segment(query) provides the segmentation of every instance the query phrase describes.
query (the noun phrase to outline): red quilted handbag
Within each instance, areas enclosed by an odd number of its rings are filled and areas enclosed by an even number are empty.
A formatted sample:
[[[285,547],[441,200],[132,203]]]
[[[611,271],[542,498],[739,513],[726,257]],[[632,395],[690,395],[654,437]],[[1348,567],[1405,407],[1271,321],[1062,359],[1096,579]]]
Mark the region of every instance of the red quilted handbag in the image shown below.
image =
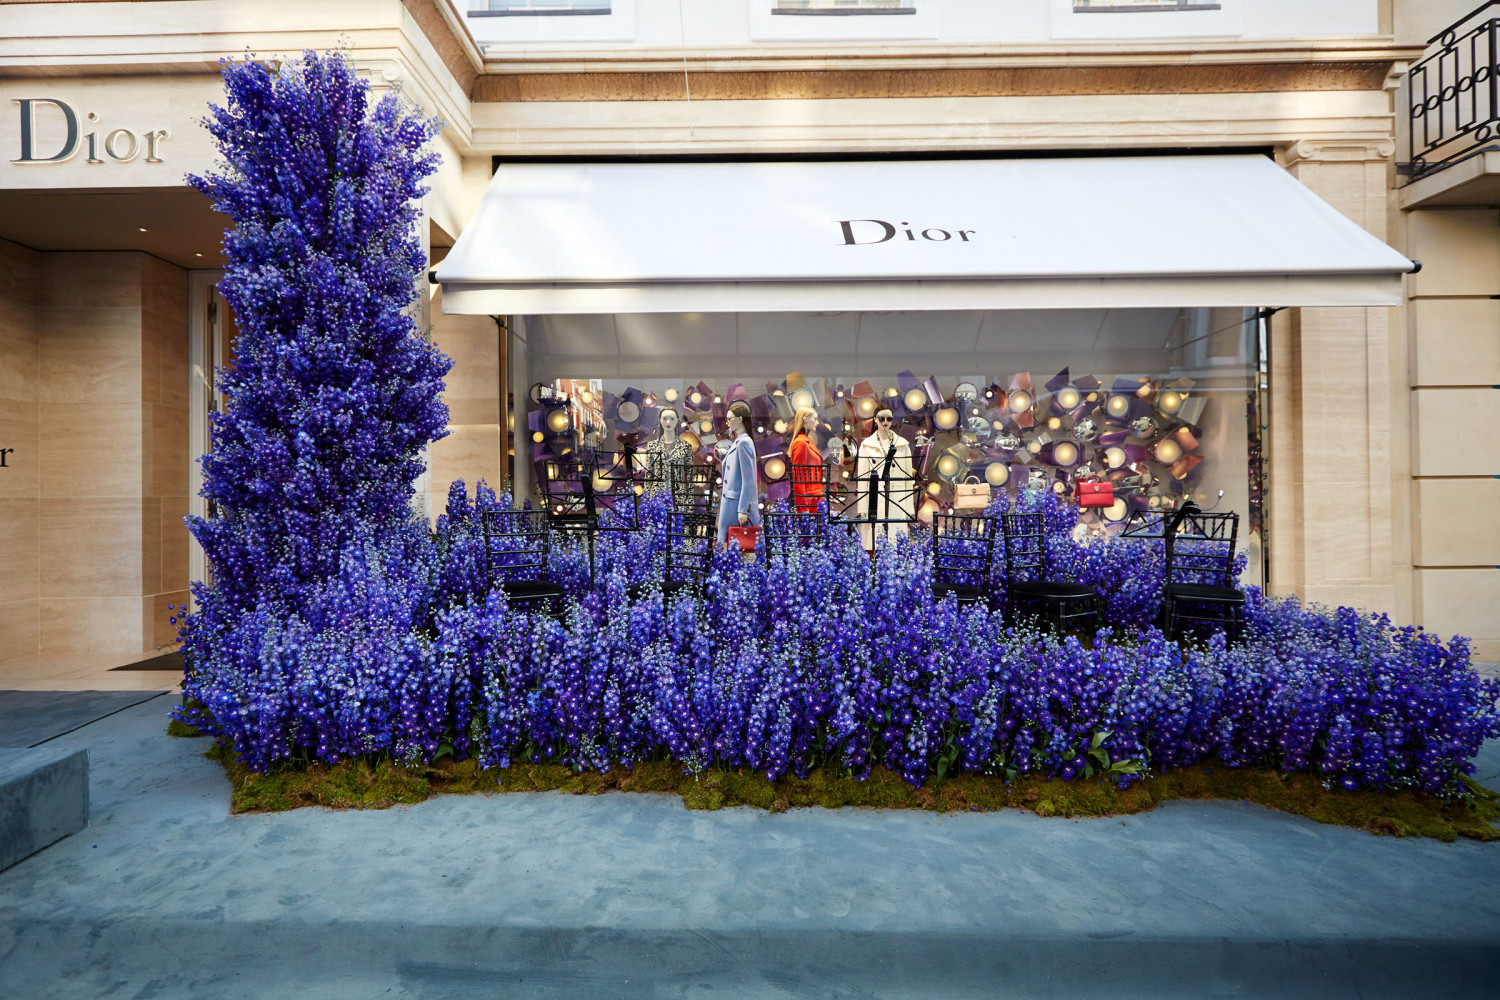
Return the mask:
[[[1112,482],[1084,479],[1078,481],[1076,495],[1077,503],[1080,508],[1105,508],[1113,506],[1115,499]]]
[[[727,536],[728,541],[738,543],[742,553],[754,553],[759,529],[753,525],[737,526],[728,527]]]

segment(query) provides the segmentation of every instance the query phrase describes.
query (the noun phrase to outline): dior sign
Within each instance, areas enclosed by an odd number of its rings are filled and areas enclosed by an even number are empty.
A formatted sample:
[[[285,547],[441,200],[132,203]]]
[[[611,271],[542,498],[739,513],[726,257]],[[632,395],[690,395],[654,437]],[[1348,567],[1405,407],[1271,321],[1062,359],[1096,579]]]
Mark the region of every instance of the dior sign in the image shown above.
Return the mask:
[[[882,243],[895,239],[898,233],[903,233],[906,240],[915,242],[919,239],[918,230],[905,220],[898,225],[882,220],[864,219],[860,220],[842,220],[838,222],[843,236],[843,245],[865,245]],[[960,229],[952,230],[933,227],[920,229],[920,239],[931,242],[946,242],[956,239],[967,244],[977,231]]]
[[[4,468],[8,467],[7,456],[14,453],[14,448],[0,448],[0,468]]]
[[[20,155],[10,162],[21,164],[61,163],[72,159],[82,147],[86,147],[88,164],[102,164],[110,160],[124,163],[142,155],[143,162],[161,163],[161,144],[171,136],[167,129],[148,130],[138,133],[126,128],[103,129],[96,112],[88,111],[81,121],[76,111],[64,101],[52,98],[26,98],[12,100],[20,108]],[[61,136],[49,132],[48,149],[38,148],[44,143],[38,131],[38,114],[50,115],[53,125],[61,124]],[[60,140],[55,147],[49,143]]]

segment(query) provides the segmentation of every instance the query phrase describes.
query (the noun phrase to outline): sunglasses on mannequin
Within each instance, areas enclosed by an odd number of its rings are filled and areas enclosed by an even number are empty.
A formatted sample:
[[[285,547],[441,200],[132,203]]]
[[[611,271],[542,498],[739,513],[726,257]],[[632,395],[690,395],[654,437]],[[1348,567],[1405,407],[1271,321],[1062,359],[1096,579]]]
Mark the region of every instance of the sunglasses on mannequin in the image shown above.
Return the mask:
[[[879,423],[885,424],[889,424],[893,422],[893,418],[889,416],[880,416],[875,419]]]

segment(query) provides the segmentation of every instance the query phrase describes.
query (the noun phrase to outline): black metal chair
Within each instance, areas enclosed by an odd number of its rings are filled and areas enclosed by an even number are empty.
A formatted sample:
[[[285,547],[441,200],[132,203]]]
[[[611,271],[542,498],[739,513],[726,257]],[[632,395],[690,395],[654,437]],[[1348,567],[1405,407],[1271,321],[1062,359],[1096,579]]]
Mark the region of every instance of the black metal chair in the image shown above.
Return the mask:
[[[600,526],[599,506],[593,480],[594,462],[586,456],[571,455],[566,457],[550,459],[545,463],[543,479],[540,484],[547,526],[560,534],[583,536],[588,549],[591,584],[595,576],[595,539]]]
[[[951,593],[961,607],[982,603],[990,607],[992,600],[992,566],[996,528],[994,518],[982,515],[938,514],[934,517],[931,532],[933,563],[932,591],[936,600],[943,600]]]
[[[712,513],[673,511],[667,515],[667,543],[660,559],[660,586],[664,599],[668,601],[683,592],[700,593],[711,567],[715,538],[715,520]],[[628,597],[636,601],[649,589],[650,583],[636,583],[627,588]]]
[[[641,527],[640,512],[640,497],[642,489],[636,482],[634,475],[636,449],[627,446],[621,453],[599,452],[593,456],[593,489],[597,519],[597,530],[603,532],[637,531]]]
[[[543,605],[554,618],[559,612],[565,593],[562,587],[549,579],[550,534],[546,512],[537,510],[487,510],[481,514],[485,543],[486,577],[491,590],[499,587],[505,594],[508,605],[513,608],[530,609]]]
[[[826,516],[820,512],[808,513],[793,511],[768,511],[764,514],[762,532],[768,562],[778,556],[785,559],[794,549],[824,545],[826,541],[828,528]]]
[[[1167,519],[1164,526],[1166,577],[1163,593],[1163,632],[1180,638],[1186,625],[1196,623],[1222,627],[1228,634],[1230,641],[1236,641],[1242,636],[1245,595],[1233,586],[1233,567],[1237,537],[1238,513],[1205,513],[1189,502]]]
[[[686,466],[680,465],[668,466],[668,482],[666,486],[671,497],[673,511],[681,513],[712,513],[716,510],[720,483],[720,473],[716,466],[695,464]]]
[[[1095,589],[1087,585],[1050,579],[1043,515],[1039,513],[1013,513],[1003,515],[1003,524],[1007,582],[1006,619],[1013,622],[1018,605],[1036,607],[1040,618],[1053,622],[1062,632],[1069,622],[1086,622],[1091,632],[1098,627],[1100,597]]]

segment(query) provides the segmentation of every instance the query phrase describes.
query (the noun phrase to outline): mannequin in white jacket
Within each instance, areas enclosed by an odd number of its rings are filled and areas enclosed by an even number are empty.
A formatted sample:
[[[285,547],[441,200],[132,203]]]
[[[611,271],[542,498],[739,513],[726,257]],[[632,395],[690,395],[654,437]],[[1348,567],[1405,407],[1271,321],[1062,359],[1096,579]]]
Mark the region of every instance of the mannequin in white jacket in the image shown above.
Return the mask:
[[[914,480],[912,450],[909,442],[894,431],[894,414],[889,408],[881,408],[874,416],[875,431],[859,444],[855,466],[856,515],[862,522],[860,529],[863,546],[873,553],[876,538],[883,533],[891,542],[908,533],[909,519],[914,518],[916,510],[916,484]],[[868,521],[871,497],[870,478],[872,471],[880,478],[875,494],[877,524],[871,525]],[[891,518],[902,519],[893,522],[879,523]]]

